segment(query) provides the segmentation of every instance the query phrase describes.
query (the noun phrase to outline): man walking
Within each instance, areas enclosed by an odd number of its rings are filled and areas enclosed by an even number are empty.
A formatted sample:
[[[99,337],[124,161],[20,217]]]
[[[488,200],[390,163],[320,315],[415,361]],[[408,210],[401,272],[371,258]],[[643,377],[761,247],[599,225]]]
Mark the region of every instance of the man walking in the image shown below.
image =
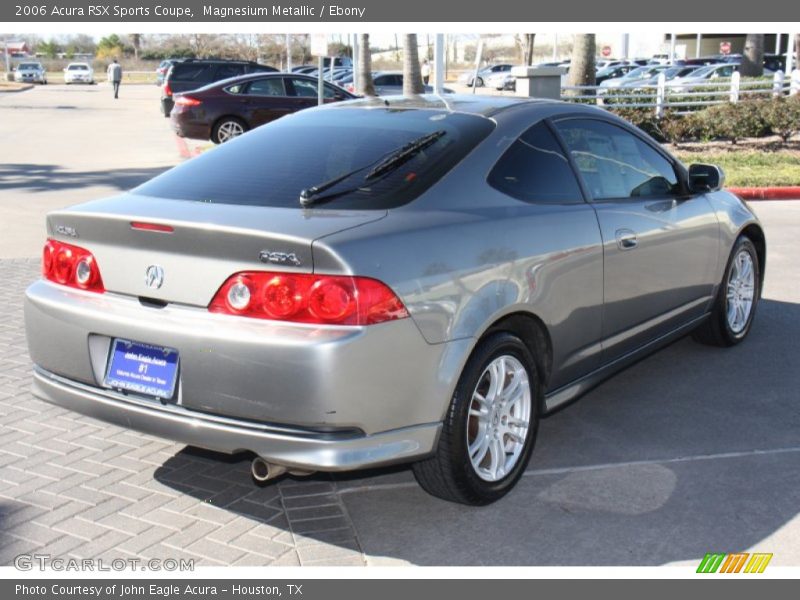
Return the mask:
[[[120,64],[119,66],[118,60],[115,58],[108,68],[107,72],[107,76],[108,80],[112,83],[114,92],[114,98],[117,100],[122,77],[122,69]]]
[[[421,68],[421,73],[424,85],[428,85],[431,73],[431,67],[427,59],[425,59]]]

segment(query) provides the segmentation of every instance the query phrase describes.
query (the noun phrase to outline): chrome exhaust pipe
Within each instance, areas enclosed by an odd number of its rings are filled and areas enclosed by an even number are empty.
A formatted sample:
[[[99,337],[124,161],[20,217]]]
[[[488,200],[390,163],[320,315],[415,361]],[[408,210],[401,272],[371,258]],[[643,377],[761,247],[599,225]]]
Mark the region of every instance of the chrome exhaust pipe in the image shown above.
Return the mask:
[[[251,472],[253,479],[259,482],[264,482],[275,478],[281,475],[287,471],[285,467],[267,462],[267,461],[260,457],[253,458],[251,465]]]

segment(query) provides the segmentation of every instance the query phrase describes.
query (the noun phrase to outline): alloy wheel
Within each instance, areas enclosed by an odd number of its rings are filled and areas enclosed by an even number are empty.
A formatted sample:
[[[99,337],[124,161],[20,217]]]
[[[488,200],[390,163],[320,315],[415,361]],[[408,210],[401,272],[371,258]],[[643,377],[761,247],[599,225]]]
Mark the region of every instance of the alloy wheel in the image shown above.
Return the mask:
[[[468,414],[467,433],[467,443],[470,460],[475,473],[483,480],[491,482],[499,481],[512,471],[524,449],[531,417],[531,390],[528,372],[515,356],[503,355],[491,361],[484,370],[473,392]]]

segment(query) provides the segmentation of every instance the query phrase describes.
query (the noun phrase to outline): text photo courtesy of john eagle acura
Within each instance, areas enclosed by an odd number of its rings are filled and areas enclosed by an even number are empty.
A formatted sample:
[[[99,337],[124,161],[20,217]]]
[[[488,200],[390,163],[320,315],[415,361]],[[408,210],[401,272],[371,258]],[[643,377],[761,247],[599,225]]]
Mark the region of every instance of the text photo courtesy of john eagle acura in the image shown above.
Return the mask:
[[[452,95],[361,99],[305,110],[276,120],[188,161],[125,194],[49,213],[42,277],[26,291],[25,319],[37,397],[108,422],[223,453],[252,452],[254,478],[263,482],[285,472],[342,471],[408,462],[424,490],[448,500],[479,505],[498,500],[515,485],[530,460],[540,419],[634,361],[685,334],[717,347],[737,344],[748,335],[759,300],[767,252],[762,226],[744,202],[722,189],[723,172],[711,165],[684,166],[638,129],[599,108],[542,100]]]

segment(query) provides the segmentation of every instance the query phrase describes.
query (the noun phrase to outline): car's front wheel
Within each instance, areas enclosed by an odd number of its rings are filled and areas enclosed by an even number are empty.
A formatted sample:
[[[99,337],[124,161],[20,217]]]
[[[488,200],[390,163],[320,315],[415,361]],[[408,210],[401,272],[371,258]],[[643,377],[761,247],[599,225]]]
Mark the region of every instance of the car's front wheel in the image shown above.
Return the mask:
[[[217,144],[221,144],[241,135],[247,131],[247,125],[240,119],[233,117],[226,117],[217,121],[212,130],[211,141]]]
[[[480,344],[464,368],[446,416],[435,455],[412,466],[420,486],[431,494],[444,499],[471,505],[485,505],[500,499],[517,483],[528,463],[534,444],[538,425],[541,390],[534,360],[525,344],[516,336],[503,331],[491,335]]]
[[[694,333],[694,338],[701,343],[719,346],[731,346],[739,343],[746,337],[751,327],[760,296],[761,284],[761,275],[757,251],[752,241],[747,236],[740,236],[734,245],[710,316]]]

